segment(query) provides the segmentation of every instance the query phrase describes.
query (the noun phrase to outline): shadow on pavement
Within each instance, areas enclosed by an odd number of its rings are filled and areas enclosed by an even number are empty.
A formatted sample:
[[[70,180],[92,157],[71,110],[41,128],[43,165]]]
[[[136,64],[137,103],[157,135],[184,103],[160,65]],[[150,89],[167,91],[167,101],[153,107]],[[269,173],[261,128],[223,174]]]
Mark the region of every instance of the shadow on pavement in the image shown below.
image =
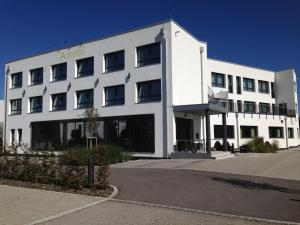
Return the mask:
[[[245,180],[239,179],[228,179],[217,177],[212,177],[211,179],[218,182],[221,182],[229,184],[242,188],[250,189],[267,190],[277,191],[279,192],[293,194],[300,194],[300,190],[286,188],[286,187],[277,186],[265,183],[259,183]]]

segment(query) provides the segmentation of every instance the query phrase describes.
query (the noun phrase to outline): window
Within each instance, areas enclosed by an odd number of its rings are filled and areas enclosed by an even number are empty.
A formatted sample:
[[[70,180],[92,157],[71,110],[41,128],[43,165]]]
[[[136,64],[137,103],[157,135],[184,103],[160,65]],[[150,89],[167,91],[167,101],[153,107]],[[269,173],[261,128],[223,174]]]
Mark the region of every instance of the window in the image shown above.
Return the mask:
[[[81,77],[90,76],[94,74],[94,58],[92,57],[87,58],[78,60],[77,61],[77,77]]]
[[[124,89],[124,85],[119,85],[115,86],[107,87],[105,89],[105,106],[120,105],[124,104],[124,94],[125,96]]]
[[[263,81],[259,80],[258,82],[259,92],[262,93],[269,93],[269,82],[265,81]]]
[[[21,144],[22,142],[22,129],[18,129],[18,143]]]
[[[238,112],[242,112],[242,101],[241,100],[237,100],[237,106]]]
[[[137,48],[137,66],[144,66],[153,64],[160,63],[160,43],[154,43],[152,44],[146,45],[138,47]]]
[[[245,101],[244,104],[244,112],[247,113],[256,113],[256,104],[255,102]]]
[[[242,138],[254,138],[258,136],[258,127],[256,126],[240,126],[241,139]]]
[[[17,73],[11,74],[11,88],[18,88],[22,87],[22,72]]]
[[[274,98],[275,98],[275,89],[274,82],[271,82],[271,97]]]
[[[212,83],[212,87],[226,88],[225,87],[225,75],[223,74],[212,72],[211,75]]]
[[[43,68],[40,68],[36,69],[30,70],[30,85],[35,85],[42,84],[43,82]]]
[[[229,93],[233,93],[233,80],[232,75],[228,75],[228,91]]]
[[[223,126],[221,125],[214,125],[214,138],[223,138]],[[234,138],[234,126],[230,125],[228,125],[226,126],[227,130],[227,138]]]
[[[14,99],[10,101],[11,112],[9,113],[12,115],[17,115],[21,114],[22,108],[22,99]]]
[[[11,144],[14,145],[15,143],[15,129],[11,129]]]
[[[269,127],[269,137],[272,138],[283,138],[284,136],[283,131],[283,127]]]
[[[228,102],[228,111],[230,112],[234,112],[234,104],[233,100],[230,99]]]
[[[36,97],[32,97],[29,99],[30,103],[30,113],[33,113],[42,112],[43,102],[43,97],[41,96],[34,96]]]
[[[243,79],[243,89],[244,91],[248,91],[255,92],[255,84],[254,79],[244,78]]]
[[[237,94],[241,94],[241,77],[236,77],[237,93]]]
[[[105,60],[105,72],[110,72],[124,69],[124,50],[120,51],[119,51],[111,53],[105,54],[104,58]]]
[[[52,81],[55,81],[66,80],[67,76],[67,63],[62,63],[60,64],[52,65]]]
[[[274,104],[272,104],[272,113],[274,116],[277,112],[278,115],[278,112],[276,110],[276,105]]]
[[[50,97],[52,97],[52,111],[66,110],[66,93],[60,93],[58,94],[54,94]]]
[[[288,138],[294,138],[294,129],[292,128],[288,128]]]
[[[161,81],[160,79],[158,80],[147,81],[145,82],[141,82],[137,84],[138,98],[138,103],[146,102],[159,101],[161,100]]]
[[[77,108],[92,108],[93,106],[93,89],[87,89],[89,90],[84,90],[78,91],[76,92],[77,98]]]
[[[268,114],[270,113],[270,104],[266,103],[259,103],[259,113],[263,113]]]

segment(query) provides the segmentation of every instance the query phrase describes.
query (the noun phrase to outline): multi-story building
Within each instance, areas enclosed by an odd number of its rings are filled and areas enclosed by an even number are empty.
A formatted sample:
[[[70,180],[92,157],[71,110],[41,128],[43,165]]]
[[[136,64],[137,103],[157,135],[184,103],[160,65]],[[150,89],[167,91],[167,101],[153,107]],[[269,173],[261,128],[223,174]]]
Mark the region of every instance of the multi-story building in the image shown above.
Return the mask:
[[[127,150],[141,157],[167,157],[176,150],[181,150],[191,143],[200,148],[203,138],[213,146],[215,142],[225,140],[227,132],[228,142],[238,148],[255,136],[263,136],[266,141],[278,140],[280,148],[285,148],[299,145],[299,127],[298,122],[296,76],[294,69],[278,72],[265,70],[207,58],[207,43],[200,41],[172,20],[168,20],[141,28],[73,46],[9,62],[5,65],[6,83],[5,139],[7,144],[28,143],[33,149],[48,150],[59,150],[80,143],[84,143],[84,138],[88,136],[83,116],[85,108],[93,107],[99,110],[100,124],[96,134],[102,142],[121,144]],[[227,122],[227,130],[221,126]]]

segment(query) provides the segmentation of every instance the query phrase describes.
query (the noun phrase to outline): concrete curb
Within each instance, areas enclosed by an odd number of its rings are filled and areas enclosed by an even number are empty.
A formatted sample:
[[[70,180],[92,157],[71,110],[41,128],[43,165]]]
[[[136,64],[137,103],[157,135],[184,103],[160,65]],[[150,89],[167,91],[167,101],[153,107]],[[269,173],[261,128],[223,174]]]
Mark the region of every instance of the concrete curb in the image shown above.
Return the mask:
[[[25,225],[34,225],[46,222],[63,216],[77,212],[82,210],[99,204],[107,201],[115,197],[119,192],[117,187],[113,185],[111,185],[109,186],[113,188],[113,192],[109,197],[105,198],[95,197],[96,198],[100,198],[100,200],[87,204],[83,206],[78,207],[64,212],[56,214],[52,216],[47,217],[31,222]]]
[[[300,225],[300,223],[277,220],[258,218],[256,217],[244,216],[235,215],[231,214],[221,213],[210,211],[201,210],[186,208],[172,206],[164,205],[159,204],[142,202],[126,200],[116,199],[109,199],[109,201],[119,202],[123,203],[139,205],[144,206],[155,207],[181,211],[195,213],[210,215],[226,217],[226,218],[239,219],[257,222],[286,225]]]

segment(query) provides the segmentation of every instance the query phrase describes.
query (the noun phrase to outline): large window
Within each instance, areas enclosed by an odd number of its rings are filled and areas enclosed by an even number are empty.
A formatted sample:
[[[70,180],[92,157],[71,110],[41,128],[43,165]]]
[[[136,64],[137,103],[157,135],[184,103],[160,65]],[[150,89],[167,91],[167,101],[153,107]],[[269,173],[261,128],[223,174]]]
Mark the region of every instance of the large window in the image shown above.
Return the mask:
[[[255,83],[254,79],[244,78],[243,79],[243,90],[246,91],[255,92]]]
[[[22,72],[17,73],[11,74],[11,88],[18,88],[22,87]]]
[[[105,55],[104,57],[105,61],[105,72],[110,72],[124,69],[124,50],[119,51],[106,54]]]
[[[21,114],[22,108],[22,99],[12,99],[14,100],[10,100],[10,106],[11,107],[10,110],[11,108],[10,112],[11,110],[10,114],[13,115],[17,115]]]
[[[52,81],[56,81],[65,80],[67,77],[67,63],[62,63],[60,64],[52,65]]]
[[[76,92],[77,102],[77,108],[92,108],[93,106],[93,89],[86,89],[88,90],[84,90],[78,91]]]
[[[288,138],[294,138],[294,129],[292,128],[288,128]]]
[[[88,57],[90,58],[86,58],[78,60],[77,61],[77,77],[81,77],[90,76],[94,74],[94,57]]]
[[[160,63],[160,43],[154,43],[152,44],[146,45],[138,47],[137,48],[137,66],[144,66],[153,64]]]
[[[38,68],[36,69],[30,70],[30,85],[35,85],[42,84],[43,82],[43,68]]]
[[[146,102],[159,101],[161,100],[161,80],[159,79],[160,80],[155,80],[137,83],[138,99],[138,103]]]
[[[237,75],[236,80],[237,90],[237,94],[241,94],[241,77],[238,77]]]
[[[223,138],[223,126],[221,125],[214,125],[214,138]],[[228,125],[226,126],[227,130],[227,138],[234,138],[234,126],[230,125]]]
[[[52,111],[55,111],[66,110],[66,93],[61,93],[57,94],[54,94],[50,97],[52,97]]]
[[[269,127],[269,137],[272,138],[284,138],[283,129],[283,127]]]
[[[258,83],[259,92],[262,93],[269,93],[269,82],[265,81],[263,81],[259,80]]]
[[[29,98],[30,106],[30,113],[33,113],[42,112],[43,104],[43,97],[41,96],[34,96],[36,97],[31,97]]]
[[[120,105],[124,104],[124,94],[125,96],[124,89],[124,85],[116,85],[118,86],[114,86],[106,87],[105,90],[105,106]]]
[[[224,74],[212,72],[211,75],[212,83],[212,87],[226,88],[225,87],[225,76]]]
[[[247,113],[256,113],[256,104],[255,102],[245,101],[244,104],[244,112]]]
[[[270,104],[268,103],[259,103],[259,113],[263,113],[268,114],[270,113]]]
[[[229,93],[233,93],[233,80],[232,75],[228,75],[228,91]]]
[[[241,139],[242,138],[254,138],[258,136],[258,127],[256,126],[240,126]]]

